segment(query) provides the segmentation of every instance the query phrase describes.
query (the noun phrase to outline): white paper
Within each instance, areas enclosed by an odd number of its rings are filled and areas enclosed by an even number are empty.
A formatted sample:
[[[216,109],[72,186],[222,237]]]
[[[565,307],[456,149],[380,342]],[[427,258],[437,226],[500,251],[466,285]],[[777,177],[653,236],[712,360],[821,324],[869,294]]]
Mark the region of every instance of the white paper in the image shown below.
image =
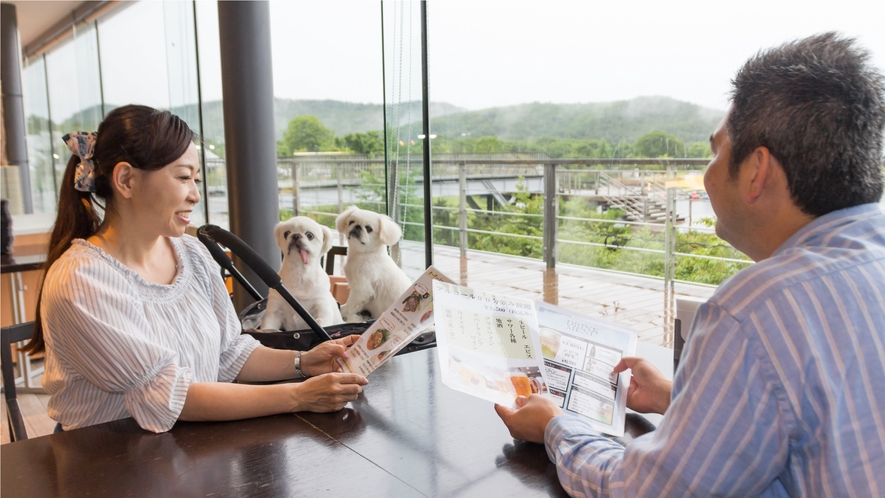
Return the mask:
[[[360,339],[348,349],[348,359],[337,359],[345,372],[354,372],[366,376],[372,372],[433,325],[433,314],[434,310],[432,281],[452,282],[447,277],[431,266],[361,335]]]
[[[438,354],[443,384],[452,388],[500,404],[511,406],[518,395],[527,396],[534,393],[547,393],[547,383],[544,376],[536,315],[532,301],[494,294],[436,281],[433,285]]]
[[[635,333],[627,329],[585,316],[545,303],[536,303],[537,317],[540,327],[540,339],[546,375],[550,380],[551,393],[565,411],[583,416],[599,431],[616,436],[623,436],[626,412],[626,396],[629,386],[629,375],[613,375],[612,370],[622,357],[635,355],[637,338]]]
[[[500,295],[436,281],[433,283],[437,349],[443,384],[456,390],[511,407],[518,395],[543,394],[555,400],[565,411],[585,417],[598,431],[617,436],[623,436],[629,376],[612,374],[612,370],[622,357],[635,354],[637,336],[631,331],[544,303]]]

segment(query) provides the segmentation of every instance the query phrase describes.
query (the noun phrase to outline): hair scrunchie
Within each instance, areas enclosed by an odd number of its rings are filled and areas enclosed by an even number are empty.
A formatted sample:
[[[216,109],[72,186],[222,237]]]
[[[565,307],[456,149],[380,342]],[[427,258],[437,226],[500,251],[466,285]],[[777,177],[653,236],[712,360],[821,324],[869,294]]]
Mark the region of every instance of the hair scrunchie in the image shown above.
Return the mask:
[[[81,161],[77,167],[74,178],[74,186],[76,190],[84,192],[95,192],[95,167],[92,158],[97,137],[97,133],[91,132],[76,131],[63,136],[63,140],[72,154],[76,155]]]

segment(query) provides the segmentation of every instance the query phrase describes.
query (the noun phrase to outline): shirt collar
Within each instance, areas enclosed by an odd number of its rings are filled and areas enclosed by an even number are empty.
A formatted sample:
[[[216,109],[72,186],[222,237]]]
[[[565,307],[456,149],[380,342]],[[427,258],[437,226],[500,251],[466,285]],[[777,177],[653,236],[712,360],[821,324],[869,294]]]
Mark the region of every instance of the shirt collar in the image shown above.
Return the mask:
[[[820,233],[828,231],[837,226],[845,223],[851,219],[864,215],[880,211],[880,205],[876,203],[868,203],[830,212],[813,220],[800,229],[782,244],[771,256],[775,256],[791,248],[799,246],[803,244],[809,239]]]

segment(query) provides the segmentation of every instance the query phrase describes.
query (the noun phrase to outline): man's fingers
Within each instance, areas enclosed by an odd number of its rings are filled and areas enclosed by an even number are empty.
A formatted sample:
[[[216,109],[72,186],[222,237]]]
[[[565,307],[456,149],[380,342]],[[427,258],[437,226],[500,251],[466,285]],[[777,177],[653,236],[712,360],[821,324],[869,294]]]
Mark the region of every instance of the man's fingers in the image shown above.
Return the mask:
[[[505,425],[507,425],[508,419],[513,415],[514,411],[511,409],[499,404],[495,404],[495,410],[501,419],[504,421]]]
[[[529,400],[529,398],[524,396],[518,396],[516,399],[515,403],[518,408],[521,408],[527,404]]]
[[[635,365],[644,360],[638,357],[623,357],[619,362],[613,369],[613,373],[620,373],[628,369],[632,369]]]

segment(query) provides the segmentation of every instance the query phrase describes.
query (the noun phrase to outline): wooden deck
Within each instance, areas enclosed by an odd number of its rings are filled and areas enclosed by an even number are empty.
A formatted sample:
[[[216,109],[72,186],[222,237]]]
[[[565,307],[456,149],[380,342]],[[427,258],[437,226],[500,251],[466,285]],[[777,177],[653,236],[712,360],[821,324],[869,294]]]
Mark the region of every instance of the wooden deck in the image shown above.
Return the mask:
[[[455,282],[486,291],[544,301],[593,317],[619,324],[636,332],[640,340],[671,348],[673,340],[665,335],[665,297],[663,280],[647,277],[593,269],[574,265],[558,264],[554,272],[548,272],[543,261],[527,258],[475,251],[467,251],[465,278],[461,278],[461,258],[458,248],[435,245],[433,265]],[[402,266],[410,276],[418,276],[424,269],[424,245],[405,242],[402,249]],[[676,283],[674,295],[707,299],[716,291],[714,287]]]
[[[546,301],[584,314],[624,326],[634,330],[642,341],[670,347],[670,339],[665,335],[664,320],[664,284],[662,280],[568,265],[558,265],[555,272],[548,272],[543,261],[525,258],[469,250],[466,260],[466,270],[462,278],[460,253],[456,247],[436,246],[434,250],[434,266],[455,281],[476,288],[502,294]],[[46,415],[49,395],[19,394],[19,399],[30,437],[52,434],[56,423]],[[418,276],[424,269],[424,248],[421,244],[406,242],[402,248],[403,267],[410,276]],[[708,298],[715,289],[705,286],[676,284],[675,295]],[[6,417],[2,416],[1,443],[9,442]],[[5,414],[5,400],[2,408]]]

